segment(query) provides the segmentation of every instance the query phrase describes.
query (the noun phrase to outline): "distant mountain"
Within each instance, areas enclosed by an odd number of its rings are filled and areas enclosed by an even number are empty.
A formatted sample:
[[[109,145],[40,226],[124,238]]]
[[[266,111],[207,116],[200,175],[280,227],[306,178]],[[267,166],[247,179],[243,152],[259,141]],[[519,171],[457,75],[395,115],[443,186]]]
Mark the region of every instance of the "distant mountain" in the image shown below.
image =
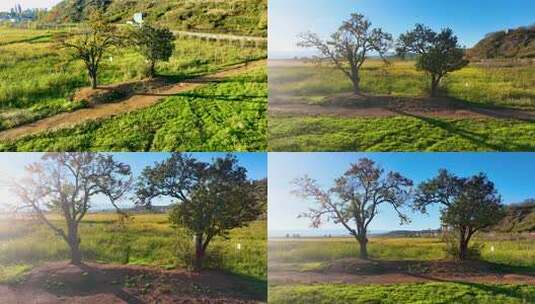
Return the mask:
[[[98,7],[104,10],[107,17],[113,22],[124,23],[132,19],[135,13],[144,13],[146,21],[167,26],[173,29],[180,30],[196,31],[267,37],[267,0],[154,0],[64,0],[52,8],[45,19],[50,22],[73,23],[85,20],[91,9]]]
[[[496,226],[492,230],[500,232],[514,232],[518,233],[527,232],[535,232],[535,199],[530,199],[522,203],[509,205],[507,208],[507,214],[505,218]]]
[[[382,234],[381,236],[390,237],[435,237],[441,234],[441,230],[428,229],[426,230],[397,230]]]
[[[468,50],[467,54],[470,59],[504,59],[515,58],[519,59],[524,58],[535,58],[535,25],[523,27],[496,32],[488,34],[470,50]]]

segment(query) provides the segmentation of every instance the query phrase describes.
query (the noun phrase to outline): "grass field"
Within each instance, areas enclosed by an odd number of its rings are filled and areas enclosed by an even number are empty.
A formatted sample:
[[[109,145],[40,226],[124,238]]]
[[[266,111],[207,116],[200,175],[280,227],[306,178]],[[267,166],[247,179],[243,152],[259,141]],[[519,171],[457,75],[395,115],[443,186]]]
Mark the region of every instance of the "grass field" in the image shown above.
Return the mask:
[[[479,303],[484,304],[489,303],[512,304],[516,303],[521,304],[535,302],[535,286],[523,285],[493,285],[450,283],[425,283],[423,284],[408,284],[385,286],[360,286],[337,284],[327,284],[307,286],[275,286],[269,288],[269,303],[283,304],[287,303],[298,304],[312,303],[323,304],[355,303],[378,304],[417,303],[439,303],[443,304],[448,303],[465,304]]]
[[[179,258],[176,231],[170,227],[166,214],[151,214],[135,215],[124,227],[117,224],[117,214],[89,214],[80,225],[81,247],[85,261],[103,263],[137,265],[146,265],[168,269],[184,267],[184,261]],[[38,223],[25,220],[2,220],[0,224],[0,284],[14,282],[21,279],[28,270],[35,266],[45,262],[69,260],[69,251],[65,242],[57,237],[46,227]],[[222,270],[265,283],[267,270],[266,221],[256,221],[248,227],[231,231],[229,240],[215,239],[208,249],[207,268]],[[237,249],[239,243],[242,249]]]
[[[54,31],[34,30],[0,29],[0,130],[22,125],[63,112],[76,110],[88,106],[83,102],[74,102],[69,99],[76,90],[89,84],[82,63],[69,61],[63,50],[58,49],[53,41]],[[203,41],[191,39],[177,39],[176,50],[170,61],[159,65],[158,70],[160,75],[179,80],[214,72],[230,65],[265,57],[265,48],[242,47],[238,44],[226,42]],[[122,48],[113,50],[103,63],[100,76],[100,84],[111,84],[143,78],[146,64],[141,56],[130,50]]]
[[[332,115],[279,114],[270,114],[269,150],[274,151],[530,151],[535,150],[535,124],[529,120],[486,116],[475,118],[401,114],[391,117],[343,117]],[[442,85],[447,96],[462,104],[480,109],[506,109],[520,111],[535,111],[535,71],[532,66],[486,67],[472,65],[448,76]],[[269,65],[270,88],[270,100],[287,104],[295,103],[317,105],[326,105],[331,101],[329,97],[351,92],[351,84],[342,73],[325,64],[320,67],[298,62]],[[372,60],[365,64],[362,71],[362,89],[365,94],[397,96],[405,98],[426,96],[428,84],[425,74],[415,70],[413,61],[393,61],[391,66]]]
[[[176,96],[170,97],[156,106],[112,118],[89,122],[69,129],[41,134],[13,142],[0,143],[0,150],[25,151],[61,151],[65,150],[128,151],[257,151],[266,149],[267,117],[267,78],[265,68],[261,67],[247,74],[241,75]],[[74,102],[68,99],[76,89],[89,85],[80,62],[66,62],[61,51],[54,49],[52,41],[53,32],[46,31],[1,29],[0,37],[0,130],[22,125],[63,112],[72,111],[88,106],[83,102]],[[232,43],[203,41],[190,39],[176,41],[177,50],[170,62],[160,64],[159,69],[161,75],[172,78],[176,81],[218,71],[235,64],[265,56],[265,48],[244,48]],[[142,57],[127,50],[115,50],[102,68],[100,80],[103,85],[143,78],[145,65]]]
[[[315,274],[314,278],[332,273],[333,265],[346,265],[348,272],[340,276],[340,282],[317,282],[310,284],[294,282],[290,283],[270,282],[269,295],[269,303],[487,303],[530,303],[535,300],[535,286],[522,284],[499,284],[462,282],[452,279],[418,283],[405,283],[385,282],[379,285],[350,284],[342,280],[344,276],[353,275],[357,278],[361,275],[378,277],[385,275],[385,281],[391,270],[385,271],[381,268],[389,261],[402,265],[401,261],[417,261],[407,271],[416,275],[427,275],[431,270],[419,263],[424,261],[435,262],[447,260],[444,242],[436,238],[395,238],[378,237],[370,239],[368,250],[372,264],[354,264],[360,266],[350,266],[348,259],[354,259],[358,254],[358,245],[355,240],[348,238],[316,238],[293,240],[269,240],[269,262],[271,275],[281,271],[288,277],[287,271],[301,273],[307,276]],[[528,275],[535,273],[535,243],[530,238],[494,238],[480,237],[472,243],[482,244],[481,260],[492,265],[492,271],[511,271]],[[461,279],[464,274],[457,274]]]
[[[0,144],[0,150],[9,151],[254,151],[265,150],[266,144],[267,121],[266,116],[267,106],[266,83],[267,79],[264,66],[248,73],[230,78],[220,83],[208,85],[195,90],[167,98],[155,106],[111,118],[94,121],[74,127],[27,137],[13,142]]]
[[[356,257],[358,250],[358,243],[350,238],[336,238],[332,239],[314,239],[270,241],[269,246],[269,257],[271,261],[282,263],[295,263],[310,267],[315,264],[318,268],[325,262],[330,262],[346,258]],[[377,238],[371,238],[368,247],[370,258],[380,260],[420,260],[425,261],[447,259],[445,243],[441,240],[436,238]],[[514,266],[525,267],[535,272],[535,242],[531,239],[516,239],[512,240],[502,239],[480,239],[473,241],[483,246],[481,259],[492,263]],[[494,246],[494,252],[490,251]]]

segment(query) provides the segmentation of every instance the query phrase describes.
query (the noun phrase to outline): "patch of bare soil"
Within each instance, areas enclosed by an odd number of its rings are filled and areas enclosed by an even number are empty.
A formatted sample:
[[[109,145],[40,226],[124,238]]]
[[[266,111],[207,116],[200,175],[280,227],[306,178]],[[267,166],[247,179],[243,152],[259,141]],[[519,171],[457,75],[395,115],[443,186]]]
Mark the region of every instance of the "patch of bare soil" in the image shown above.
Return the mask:
[[[178,270],[168,271],[139,266],[126,266],[91,264],[76,266],[65,263],[50,263],[34,269],[23,282],[15,286],[6,286],[0,285],[0,304],[21,304],[34,303],[45,304],[68,303],[106,304],[124,303],[133,304],[156,303],[162,304],[171,303],[204,303],[208,304],[217,303],[256,303],[265,302],[267,296],[264,291],[258,289],[258,285],[242,278],[214,271],[209,271],[198,273],[192,273]]]
[[[404,97],[384,95],[365,95],[341,94],[327,98],[322,105],[312,105],[305,102],[286,102],[285,96],[278,96],[270,97],[269,112],[273,115],[295,115],[312,116],[327,115],[343,117],[387,117],[403,115],[420,117],[424,116],[454,118],[476,118],[487,117],[528,121],[535,121],[535,112],[508,108],[487,106],[446,97]]]
[[[461,282],[507,284],[535,284],[535,273],[523,271],[517,272],[510,269],[504,269],[499,265],[477,261],[469,261],[461,263],[450,261],[380,261],[353,259],[343,259],[324,266],[321,270],[307,271],[284,270],[284,266],[280,265],[270,269],[269,276],[270,281],[278,284],[293,283],[311,284],[318,283],[335,283],[358,284],[390,284],[432,282]]]
[[[119,102],[109,103],[98,103],[104,100],[99,97],[94,96],[95,100],[94,106],[67,113],[60,114],[37,121],[33,123],[10,129],[0,132],[0,140],[6,141],[29,135],[68,127],[83,123],[92,120],[107,118],[153,106],[166,97],[173,96],[185,92],[190,91],[203,85],[219,82],[228,77],[238,75],[254,68],[265,64],[265,59],[247,64],[242,64],[230,67],[220,72],[209,75],[183,81],[184,82],[161,86],[154,90],[147,92],[134,93],[129,97]],[[78,98],[82,98],[84,94],[89,95],[95,93],[87,92],[78,92]],[[104,87],[103,91],[107,91]]]

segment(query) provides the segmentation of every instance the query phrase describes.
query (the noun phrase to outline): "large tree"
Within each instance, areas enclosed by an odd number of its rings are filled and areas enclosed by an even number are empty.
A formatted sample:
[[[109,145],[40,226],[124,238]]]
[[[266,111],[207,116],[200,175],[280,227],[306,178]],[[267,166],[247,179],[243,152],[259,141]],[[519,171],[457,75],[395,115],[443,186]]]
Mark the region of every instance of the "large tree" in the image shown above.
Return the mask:
[[[155,198],[170,198],[176,203],[171,211],[170,220],[175,225],[185,228],[193,235],[195,242],[195,261],[194,266],[196,270],[201,270],[208,246],[215,236],[227,237],[230,230],[236,228],[245,226],[259,217],[265,210],[265,194],[259,194],[259,184],[248,179],[246,169],[240,166],[236,157],[231,155],[216,159],[211,163],[202,162],[186,154],[174,153],[169,159],[162,161],[144,169],[138,183],[136,192],[140,205],[150,206]]]
[[[368,241],[368,227],[378,214],[381,205],[387,205],[393,208],[398,215],[402,224],[409,222],[409,218],[401,211],[409,198],[413,182],[395,171],[385,174],[385,170],[376,165],[374,161],[364,158],[351,165],[344,175],[335,180],[335,185],[328,190],[323,190],[314,179],[307,176],[293,181],[296,186],[294,193],[302,198],[311,199],[317,204],[317,208],[310,208],[308,212],[300,215],[311,219],[311,225],[316,228],[323,224],[324,220],[333,222],[342,225],[360,244],[360,258],[368,259],[367,245]]]
[[[434,32],[433,30],[421,24],[417,24],[414,29],[403,34],[401,34],[398,40],[397,53],[402,57],[408,54],[415,54],[418,56],[416,66],[417,69],[428,73],[431,79],[431,88],[430,90],[431,96],[436,96],[440,84],[443,78],[449,73],[463,68],[469,63],[465,58],[465,50],[459,45],[457,36],[455,36],[452,30],[448,28],[444,29],[439,33]]]
[[[420,184],[417,189],[414,201],[414,208],[426,214],[428,206],[438,204],[441,206],[441,219],[445,227],[451,228],[456,235],[456,239],[458,242],[457,258],[464,260],[468,257],[467,255],[470,241],[475,233],[500,222],[505,215],[505,210],[500,197],[494,185],[485,174],[481,173],[474,176],[465,178],[456,176],[443,169],[439,173],[436,177]]]
[[[298,46],[308,48],[316,48],[321,55],[320,59],[325,59],[329,60],[350,79],[353,85],[354,94],[361,94],[360,83],[361,79],[360,72],[361,67],[371,54],[374,53],[380,56],[385,60],[384,55],[390,49],[392,42],[392,36],[379,28],[372,28],[372,23],[361,14],[355,13],[348,20],[344,21],[337,31],[331,35],[329,40],[324,41],[318,35],[310,32],[301,34]]]
[[[96,89],[98,85],[98,76],[101,63],[107,51],[117,43],[115,26],[111,25],[102,14],[100,10],[94,10],[91,14],[88,22],[82,26],[81,30],[71,35],[70,33],[64,33],[58,36],[61,47],[67,49],[72,59],[77,60],[81,60],[85,65],[92,88]]]
[[[51,229],[69,245],[71,256],[71,264],[81,264],[82,258],[80,247],[79,225],[91,207],[92,203],[96,196],[107,198],[113,206],[119,210],[118,202],[130,188],[132,180],[130,165],[115,161],[111,155],[88,153],[48,153],[43,156],[41,160],[26,167],[27,176],[15,184],[13,189],[18,198],[18,208],[30,211],[42,222]],[[51,213],[59,213],[65,221],[66,230],[52,222],[47,215]]]
[[[148,69],[148,76],[153,77],[156,75],[156,65],[158,61],[169,61],[175,49],[175,43],[174,45],[175,38],[172,32],[167,28],[159,28],[146,24],[144,24],[139,26],[135,26],[130,29],[128,36],[130,45],[134,48],[146,59],[149,64]]]

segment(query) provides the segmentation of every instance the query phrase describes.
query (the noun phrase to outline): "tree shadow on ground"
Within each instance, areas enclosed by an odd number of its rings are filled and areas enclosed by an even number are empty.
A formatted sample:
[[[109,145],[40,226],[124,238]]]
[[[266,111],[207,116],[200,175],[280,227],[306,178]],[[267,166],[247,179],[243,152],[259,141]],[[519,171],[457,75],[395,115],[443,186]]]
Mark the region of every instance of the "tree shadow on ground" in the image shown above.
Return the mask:
[[[44,290],[49,294],[64,298],[95,297],[102,299],[119,299],[127,303],[139,304],[144,303],[154,303],[157,299],[159,303],[182,303],[181,301],[195,301],[195,299],[201,299],[207,303],[244,303],[260,301],[265,301],[267,297],[267,285],[265,281],[246,276],[209,270],[198,273],[189,272],[177,269],[168,271],[157,268],[129,265],[110,265],[89,263],[77,266],[64,263],[50,263],[38,267],[30,272],[27,279],[17,287],[21,292],[28,290]]]

